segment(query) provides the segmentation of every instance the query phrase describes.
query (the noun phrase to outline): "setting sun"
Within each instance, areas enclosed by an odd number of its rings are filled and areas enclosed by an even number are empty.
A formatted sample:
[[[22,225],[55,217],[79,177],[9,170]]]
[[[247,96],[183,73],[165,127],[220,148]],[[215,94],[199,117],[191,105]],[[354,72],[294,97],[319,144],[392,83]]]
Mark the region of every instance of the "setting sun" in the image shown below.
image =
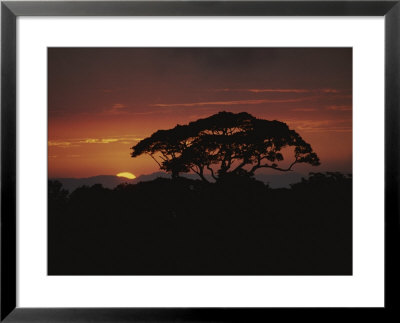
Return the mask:
[[[135,179],[136,177],[135,175],[129,172],[123,172],[119,173],[115,176],[127,178],[130,179]]]

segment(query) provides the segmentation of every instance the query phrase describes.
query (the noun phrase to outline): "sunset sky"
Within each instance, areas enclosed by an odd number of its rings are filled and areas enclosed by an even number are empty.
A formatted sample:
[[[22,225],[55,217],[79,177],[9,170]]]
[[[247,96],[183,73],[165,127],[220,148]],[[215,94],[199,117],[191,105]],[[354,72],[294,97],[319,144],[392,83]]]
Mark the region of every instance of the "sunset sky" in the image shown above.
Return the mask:
[[[137,176],[159,171],[157,164],[149,157],[130,158],[130,147],[159,129],[166,129],[211,115],[220,111],[247,112],[258,118],[283,121],[296,131],[310,144],[321,159],[321,166],[296,165],[294,171],[305,173],[312,171],[336,171],[351,172],[352,166],[352,48],[230,48],[187,48],[49,48],[48,53],[48,145],[49,177],[88,177],[98,175],[114,175],[121,172],[130,172]]]

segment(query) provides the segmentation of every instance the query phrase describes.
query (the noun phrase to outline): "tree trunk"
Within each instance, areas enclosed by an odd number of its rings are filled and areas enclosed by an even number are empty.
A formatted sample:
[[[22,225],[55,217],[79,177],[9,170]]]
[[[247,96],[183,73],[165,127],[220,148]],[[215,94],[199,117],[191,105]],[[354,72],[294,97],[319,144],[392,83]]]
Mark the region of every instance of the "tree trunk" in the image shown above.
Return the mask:
[[[209,182],[205,177],[203,173],[204,172],[201,172],[198,174],[203,181],[209,183]]]

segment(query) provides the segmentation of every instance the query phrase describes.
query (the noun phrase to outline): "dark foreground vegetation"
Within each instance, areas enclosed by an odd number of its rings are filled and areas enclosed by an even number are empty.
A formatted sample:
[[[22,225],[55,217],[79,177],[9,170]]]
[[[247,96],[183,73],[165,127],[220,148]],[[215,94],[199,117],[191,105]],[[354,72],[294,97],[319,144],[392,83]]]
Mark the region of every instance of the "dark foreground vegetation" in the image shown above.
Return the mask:
[[[59,182],[49,181],[48,271],[49,275],[348,275],[352,274],[352,182],[351,177],[336,173],[316,173],[287,189],[271,189],[263,183],[251,178],[234,176],[215,183],[180,178],[172,179],[159,178],[155,180],[131,185],[121,185],[113,190],[106,189],[99,185],[78,188],[70,194],[62,188]]]

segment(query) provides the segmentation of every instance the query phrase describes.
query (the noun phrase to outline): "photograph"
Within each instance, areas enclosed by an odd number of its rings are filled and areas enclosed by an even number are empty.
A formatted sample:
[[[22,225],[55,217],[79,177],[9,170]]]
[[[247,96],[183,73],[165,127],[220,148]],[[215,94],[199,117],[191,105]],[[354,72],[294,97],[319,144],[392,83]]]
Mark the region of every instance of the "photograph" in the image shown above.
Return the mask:
[[[353,275],[353,194],[352,175],[353,153],[353,48],[346,47],[47,47],[47,158],[48,164],[47,275],[341,275]]]

